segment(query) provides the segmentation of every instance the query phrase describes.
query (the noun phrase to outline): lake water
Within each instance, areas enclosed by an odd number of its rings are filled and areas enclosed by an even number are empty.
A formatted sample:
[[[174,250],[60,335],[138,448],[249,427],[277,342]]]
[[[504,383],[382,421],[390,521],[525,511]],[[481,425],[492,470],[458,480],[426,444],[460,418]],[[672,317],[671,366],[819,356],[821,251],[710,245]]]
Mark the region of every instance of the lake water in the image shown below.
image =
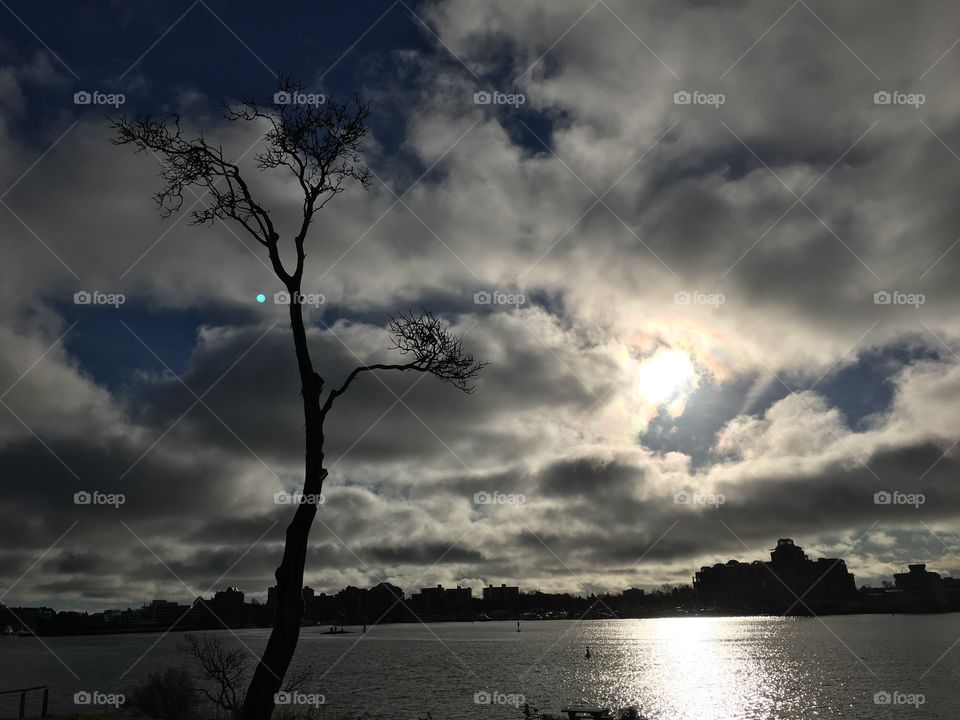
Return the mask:
[[[558,710],[564,704],[636,705],[646,717],[659,719],[876,718],[960,718],[960,645],[948,652],[960,638],[960,614],[916,616],[852,616],[816,618],[672,618],[668,619],[524,622],[519,634],[514,623],[497,622],[388,625],[340,636],[325,636],[318,627],[304,629],[295,663],[313,662],[316,675],[304,692],[323,694],[327,703],[316,716],[339,715],[336,710],[383,713],[389,720],[422,717],[429,711],[434,718],[522,718],[512,703],[519,694],[533,707]],[[150,672],[169,666],[192,667],[180,632],[166,636],[143,634],[112,637],[0,638],[0,690],[39,684],[51,685],[51,713],[62,714],[101,710],[75,707],[72,700],[75,691],[124,692]],[[225,642],[259,653],[267,640],[266,629],[214,633]],[[16,717],[16,698],[0,696],[0,717]],[[890,693],[891,704],[875,704],[875,693]],[[490,705],[475,702],[477,693],[490,693]],[[39,697],[30,701],[38,717]],[[592,658],[583,657],[589,645]]]

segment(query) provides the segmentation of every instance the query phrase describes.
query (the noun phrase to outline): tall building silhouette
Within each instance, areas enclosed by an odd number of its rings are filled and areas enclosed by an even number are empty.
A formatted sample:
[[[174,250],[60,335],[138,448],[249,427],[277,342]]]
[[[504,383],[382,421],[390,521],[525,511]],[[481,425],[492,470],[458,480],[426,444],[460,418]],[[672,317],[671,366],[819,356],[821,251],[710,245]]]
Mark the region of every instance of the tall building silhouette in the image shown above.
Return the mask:
[[[770,561],[756,561],[745,563],[735,560],[704,567],[694,576],[694,586],[697,596],[704,605],[722,610],[770,612],[798,614],[806,614],[833,611],[847,606],[856,596],[855,580],[842,559],[824,558],[813,561],[789,538],[780,538],[771,553]]]
[[[908,564],[908,572],[894,574],[895,587],[904,594],[906,602],[924,610],[931,611],[945,609],[947,605],[947,597],[941,577],[937,572],[926,571],[926,565],[922,563]]]
[[[489,585],[482,589],[482,598],[484,611],[491,614],[498,613],[517,613],[519,610],[519,587],[502,584],[498,587]]]

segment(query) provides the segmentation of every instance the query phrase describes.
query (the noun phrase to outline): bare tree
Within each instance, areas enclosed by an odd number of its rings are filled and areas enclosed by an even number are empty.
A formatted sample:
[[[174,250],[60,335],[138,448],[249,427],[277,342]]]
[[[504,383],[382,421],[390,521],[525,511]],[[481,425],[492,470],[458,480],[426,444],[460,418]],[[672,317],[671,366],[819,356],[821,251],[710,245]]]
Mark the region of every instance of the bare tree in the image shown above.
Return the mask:
[[[211,692],[208,688],[200,686],[199,690],[215,705],[228,713],[230,717],[236,717],[242,708],[242,684],[248,668],[247,656],[242,648],[228,650],[215,638],[205,635],[200,636],[188,635],[187,640],[190,652],[199,664],[203,675],[214,684],[215,690]]]
[[[154,198],[165,216],[182,209],[184,190],[191,186],[205,189],[211,202],[192,211],[193,224],[230,221],[239,225],[266,250],[274,271],[290,295],[289,313],[302,394],[305,441],[304,497],[318,498],[328,471],[324,467],[324,423],[335,402],[362,373],[388,370],[425,372],[468,393],[484,364],[476,361],[438,318],[429,313],[395,315],[390,324],[395,349],[408,359],[404,363],[362,365],[351,372],[339,387],[328,390],[311,357],[300,300],[308,235],[314,215],[352,181],[367,187],[371,175],[361,157],[370,109],[357,99],[347,104],[329,100],[314,104],[285,103],[262,106],[249,99],[224,109],[227,120],[263,123],[267,129],[263,141],[266,149],[255,157],[259,170],[287,169],[296,179],[303,194],[302,214],[292,243],[296,259],[293,270],[286,269],[279,253],[280,238],[267,211],[254,198],[238,166],[225,157],[222,146],[210,143],[203,135],[187,136],[177,115],[158,120],[145,116],[121,117],[112,121],[115,144],[131,145],[139,152],[149,152],[157,158],[164,185]],[[317,509],[313,502],[299,504],[287,529],[282,561],[275,573],[277,584],[276,618],[268,643],[246,692],[242,712],[244,720],[268,719],[297,645],[303,613],[302,585],[309,534]],[[284,78],[279,89],[290,98],[304,92],[301,83]]]
[[[191,634],[187,636],[187,647],[190,653],[198,662],[201,672],[213,686],[213,690],[202,686],[198,690],[213,704],[227,713],[228,717],[240,717],[243,705],[243,689],[249,669],[248,655],[243,648],[227,649],[218,638],[208,635],[195,636]],[[307,664],[287,674],[282,690],[289,692],[304,688],[314,676],[313,664]]]

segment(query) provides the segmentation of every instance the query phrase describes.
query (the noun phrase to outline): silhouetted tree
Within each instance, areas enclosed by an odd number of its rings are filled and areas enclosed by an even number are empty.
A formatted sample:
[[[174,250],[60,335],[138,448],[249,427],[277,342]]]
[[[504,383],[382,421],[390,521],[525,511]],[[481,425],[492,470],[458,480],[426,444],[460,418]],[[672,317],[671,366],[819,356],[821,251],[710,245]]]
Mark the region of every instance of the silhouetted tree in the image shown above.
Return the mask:
[[[205,634],[200,636],[188,635],[186,639],[186,648],[198,663],[202,674],[214,689],[202,685],[198,690],[219,710],[224,711],[229,718],[240,717],[243,706],[243,689],[249,669],[248,656],[243,648],[227,649],[218,638]],[[287,692],[304,689],[313,676],[313,664],[303,665],[298,671],[287,674],[282,689]]]
[[[280,237],[267,210],[255,200],[238,166],[225,157],[222,146],[210,143],[203,135],[187,136],[177,115],[158,120],[142,115],[112,120],[116,144],[134,146],[138,152],[149,152],[157,158],[164,185],[154,198],[165,217],[182,207],[184,190],[192,186],[205,189],[211,203],[192,211],[194,225],[219,220],[235,222],[265,248],[275,273],[290,294],[289,314],[301,386],[305,434],[305,470],[303,493],[306,498],[318,498],[328,471],[324,467],[324,423],[335,402],[362,373],[389,370],[429,373],[465,392],[470,392],[483,365],[462,349],[461,340],[451,334],[444,323],[431,313],[401,313],[392,318],[389,327],[396,349],[406,362],[360,366],[351,372],[340,386],[327,390],[325,380],[316,370],[309,348],[300,301],[308,235],[314,215],[352,181],[367,187],[371,176],[361,156],[370,109],[358,99],[343,103],[328,99],[321,104],[277,103],[263,107],[250,99],[224,109],[226,119],[266,123],[265,150],[255,157],[259,170],[284,168],[293,174],[303,194],[302,216],[292,243],[296,258],[292,271],[286,268],[279,254]],[[317,509],[313,502],[299,504],[287,529],[283,558],[276,571],[277,603],[275,622],[265,650],[247,690],[241,716],[248,720],[269,718],[297,645],[303,612],[302,585],[309,534]],[[279,89],[289,97],[304,91],[301,83],[284,78]]]
[[[214,686],[214,691],[202,686],[200,690],[216,707],[227,712],[229,717],[236,717],[242,708],[242,683],[247,671],[247,656],[242,648],[227,650],[216,638],[206,635],[199,636],[187,635],[187,642],[190,652],[197,661],[203,674]]]

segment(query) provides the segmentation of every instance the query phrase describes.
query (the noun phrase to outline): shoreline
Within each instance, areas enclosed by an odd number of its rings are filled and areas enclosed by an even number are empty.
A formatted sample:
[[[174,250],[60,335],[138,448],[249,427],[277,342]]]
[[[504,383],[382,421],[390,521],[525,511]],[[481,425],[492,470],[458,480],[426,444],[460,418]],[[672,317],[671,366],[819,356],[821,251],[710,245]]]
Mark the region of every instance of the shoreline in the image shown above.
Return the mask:
[[[714,618],[778,617],[809,618],[844,616],[901,615],[913,616],[944,615],[960,612],[955,609],[928,611],[907,611],[893,612],[886,610],[853,609],[814,613],[793,613],[787,616],[781,613],[752,611],[740,613],[712,611],[680,612],[644,615],[627,615],[616,617],[559,617],[534,619],[512,618],[481,619],[461,618],[434,618],[383,622],[367,625],[368,630],[383,625],[440,624],[455,623],[470,624],[507,623],[511,625],[557,621],[564,622],[587,620],[596,621],[619,621],[709,617]],[[202,633],[218,631],[251,630],[271,630],[271,625],[243,625],[227,627],[132,627],[93,631],[28,633],[4,636],[0,641],[7,639],[50,637],[86,637],[95,636],[154,635],[160,633]],[[329,628],[327,622],[301,626],[301,630]],[[347,628],[364,628],[362,623],[342,625]],[[332,634],[337,636],[344,634],[364,634],[361,630]]]

